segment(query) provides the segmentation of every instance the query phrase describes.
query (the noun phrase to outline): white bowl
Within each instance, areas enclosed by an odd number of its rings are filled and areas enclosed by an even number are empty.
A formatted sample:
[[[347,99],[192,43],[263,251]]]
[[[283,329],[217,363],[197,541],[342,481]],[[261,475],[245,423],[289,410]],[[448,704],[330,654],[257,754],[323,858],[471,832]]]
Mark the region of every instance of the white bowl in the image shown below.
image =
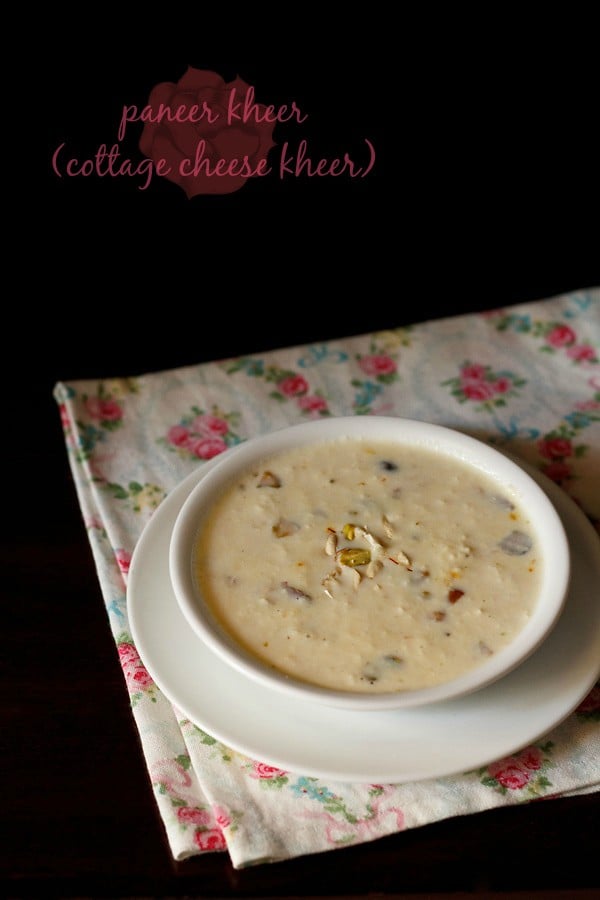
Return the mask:
[[[478,690],[502,677],[519,665],[539,647],[554,626],[564,606],[570,577],[569,546],[562,523],[553,505],[537,482],[514,461],[482,441],[445,427],[404,418],[355,416],[322,419],[284,428],[249,440],[226,453],[194,487],[179,513],[171,537],[169,562],[172,585],[180,608],[191,628],[220,658],[250,679],[295,698],[353,710],[377,710],[420,706],[453,698]],[[195,574],[195,554],[199,535],[215,503],[241,474],[274,454],[336,441],[366,440],[419,449],[422,454],[434,455],[471,467],[492,482],[499,495],[511,497],[517,508],[526,511],[530,529],[537,541],[537,557],[542,559],[537,599],[526,623],[508,644],[461,674],[433,685],[371,693],[367,690],[341,689],[301,680],[264,661],[241,645],[213,614],[201,592]],[[243,566],[231,547],[231,558],[234,572]],[[288,585],[283,572],[282,584]]]

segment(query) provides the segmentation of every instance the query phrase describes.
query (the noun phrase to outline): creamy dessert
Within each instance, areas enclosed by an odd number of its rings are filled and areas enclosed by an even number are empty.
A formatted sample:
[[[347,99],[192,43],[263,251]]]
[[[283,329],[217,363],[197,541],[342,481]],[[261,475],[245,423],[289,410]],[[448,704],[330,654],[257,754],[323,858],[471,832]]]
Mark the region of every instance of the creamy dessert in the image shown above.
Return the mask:
[[[295,679],[335,690],[378,693],[413,690],[446,682],[476,667],[511,642],[526,624],[536,604],[542,563],[532,526],[514,497],[484,473],[454,457],[425,449],[350,437],[286,450],[263,459],[231,484],[207,515],[195,542],[194,569],[197,585],[215,618],[233,639],[265,664]]]

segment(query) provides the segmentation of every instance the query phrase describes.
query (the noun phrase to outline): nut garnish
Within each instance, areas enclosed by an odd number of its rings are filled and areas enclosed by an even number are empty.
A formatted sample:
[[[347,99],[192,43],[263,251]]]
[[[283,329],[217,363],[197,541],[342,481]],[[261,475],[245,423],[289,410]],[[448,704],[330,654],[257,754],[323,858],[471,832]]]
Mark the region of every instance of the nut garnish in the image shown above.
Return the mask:
[[[337,535],[334,533],[329,533],[326,541],[325,548],[325,553],[329,556],[335,556],[337,548]]]
[[[338,560],[342,565],[355,568],[354,567],[368,564],[371,560],[371,553],[369,549],[353,548],[345,548],[338,552]]]
[[[382,518],[382,524],[384,532],[389,541],[393,536],[393,529],[391,524],[388,518],[384,515]]]
[[[380,559],[373,559],[368,565],[366,571],[366,577],[373,579],[380,570],[384,566]]]
[[[258,488],[264,487],[268,487],[279,488],[281,485],[281,481],[278,476],[267,470],[262,475],[257,485]]]
[[[281,538],[286,537],[298,531],[300,526],[296,523],[286,519],[280,519],[276,524],[272,526],[272,531],[276,537]]]

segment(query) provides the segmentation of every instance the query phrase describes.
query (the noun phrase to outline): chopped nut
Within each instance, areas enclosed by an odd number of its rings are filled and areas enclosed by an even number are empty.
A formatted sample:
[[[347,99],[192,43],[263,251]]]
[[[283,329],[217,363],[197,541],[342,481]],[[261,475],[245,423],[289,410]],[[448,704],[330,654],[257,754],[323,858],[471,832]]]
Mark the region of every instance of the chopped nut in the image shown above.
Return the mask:
[[[512,501],[506,497],[499,495],[494,494],[489,496],[490,501],[495,504],[504,509],[511,511],[515,508]]]
[[[523,555],[532,550],[533,542],[530,536],[520,531],[513,531],[500,542],[500,546],[503,551],[509,555]]]
[[[368,565],[366,571],[366,576],[371,579],[375,577],[375,576],[383,566],[383,563],[378,559],[372,559]]]
[[[463,590],[457,588],[449,589],[448,595],[448,599],[451,604],[456,603],[464,594]]]
[[[327,538],[325,546],[325,553],[329,556],[334,556],[336,552],[337,548],[337,537],[335,533],[330,533]]]
[[[353,586],[355,590],[358,589],[362,579],[361,573],[356,568],[352,568],[352,576]]]
[[[393,529],[391,524],[387,517],[383,515],[382,523],[384,532],[387,538],[391,539],[393,535]]]
[[[353,540],[355,536],[355,525],[351,523],[347,523],[342,527],[342,532],[347,540]]]
[[[321,582],[325,594],[332,599],[333,599],[332,589],[335,583],[337,576],[336,572],[332,572],[327,575]]]
[[[397,560],[399,563],[408,567],[411,563],[409,558],[403,551],[399,551],[396,556]]]
[[[371,560],[371,553],[368,549],[354,548],[344,548],[339,552],[338,557],[340,563],[345,566],[354,567],[368,564]]]
[[[268,487],[279,488],[281,485],[281,480],[275,475],[269,471],[264,471],[257,485],[258,488],[264,487]]]
[[[272,528],[272,532],[279,538],[285,537],[295,533],[299,530],[300,526],[296,523],[286,519],[280,519]]]

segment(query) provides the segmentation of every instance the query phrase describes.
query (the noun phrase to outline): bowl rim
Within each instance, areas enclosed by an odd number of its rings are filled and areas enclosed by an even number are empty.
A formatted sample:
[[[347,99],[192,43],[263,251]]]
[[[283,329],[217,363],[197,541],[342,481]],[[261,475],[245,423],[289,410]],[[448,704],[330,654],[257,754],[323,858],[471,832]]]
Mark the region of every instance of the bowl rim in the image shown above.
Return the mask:
[[[339,416],[288,425],[251,438],[229,449],[196,484],[184,502],[173,527],[169,547],[169,575],[177,602],[188,624],[210,649],[235,669],[263,685],[305,700],[311,700],[340,708],[359,710],[397,709],[429,705],[477,691],[503,677],[531,656],[553,629],[564,608],[570,580],[570,551],[566,532],[558,512],[544,490],[516,459],[478,438],[447,426],[397,416]],[[552,552],[545,551],[540,592],[547,594],[542,609],[538,604],[530,620],[508,645],[478,666],[448,681],[420,689],[370,694],[333,689],[302,681],[270,666],[239,645],[206,607],[202,615],[203,603],[198,595],[192,568],[193,551],[198,533],[211,500],[227,482],[253,462],[292,447],[356,438],[363,440],[398,440],[404,445],[419,446],[458,458],[534,503],[537,513],[531,515],[532,525],[542,545],[552,541]]]

